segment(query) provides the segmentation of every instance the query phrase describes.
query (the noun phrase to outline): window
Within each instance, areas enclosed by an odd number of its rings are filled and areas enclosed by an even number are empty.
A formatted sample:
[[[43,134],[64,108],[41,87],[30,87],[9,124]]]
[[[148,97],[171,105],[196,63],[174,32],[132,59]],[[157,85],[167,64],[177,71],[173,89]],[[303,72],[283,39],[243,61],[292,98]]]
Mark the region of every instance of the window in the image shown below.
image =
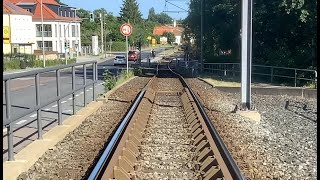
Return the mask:
[[[30,8],[25,9],[29,12],[32,12]]]
[[[44,28],[44,32],[43,30],[44,34],[44,37],[52,37],[52,32],[51,25],[49,24],[44,24],[43,26]],[[37,24],[36,27],[36,36],[38,37],[42,37],[42,26],[41,24]]]
[[[72,37],[76,37],[76,26],[74,25],[72,25]]]
[[[57,37],[57,24],[55,24],[55,37]]]
[[[61,37],[61,23],[59,26],[59,37]]]
[[[76,25],[76,37],[79,37],[79,32],[78,25]]]
[[[44,41],[44,51],[52,51],[52,41]],[[38,49],[42,50],[42,41],[37,41]]]

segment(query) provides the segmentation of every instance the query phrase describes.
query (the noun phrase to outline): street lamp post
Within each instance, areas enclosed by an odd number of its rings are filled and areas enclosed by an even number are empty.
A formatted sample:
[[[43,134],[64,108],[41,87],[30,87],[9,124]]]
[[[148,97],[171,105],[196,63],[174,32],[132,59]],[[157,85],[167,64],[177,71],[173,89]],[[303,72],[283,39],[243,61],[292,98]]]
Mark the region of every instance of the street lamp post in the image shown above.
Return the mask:
[[[41,6],[40,10],[41,8],[41,26],[42,30],[41,28],[42,32],[42,48],[43,62],[43,66],[45,69],[46,63],[45,57],[44,44],[44,32],[43,17],[43,1],[41,0],[40,2]]]

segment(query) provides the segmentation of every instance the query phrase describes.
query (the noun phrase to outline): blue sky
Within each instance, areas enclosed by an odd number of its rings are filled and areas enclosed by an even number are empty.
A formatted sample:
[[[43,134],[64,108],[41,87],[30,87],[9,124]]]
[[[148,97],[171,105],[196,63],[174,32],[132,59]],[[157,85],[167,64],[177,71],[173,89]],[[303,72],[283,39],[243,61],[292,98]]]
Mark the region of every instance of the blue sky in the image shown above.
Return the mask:
[[[117,16],[118,14],[119,16],[120,9],[122,6],[123,0],[62,0],[60,1],[67,4],[70,6],[76,7],[78,8],[82,8],[86,10],[92,11],[96,9],[103,8]],[[176,7],[175,6],[168,3],[166,5],[165,0],[137,0],[141,12],[144,18],[148,17],[148,12],[151,7],[155,8],[156,13],[159,13],[163,11],[177,11],[180,9]],[[176,1],[171,0],[170,2],[184,9],[188,10],[188,6],[189,0],[174,0]],[[185,12],[181,12],[179,13],[168,13],[168,15],[175,19],[185,18],[188,14]]]

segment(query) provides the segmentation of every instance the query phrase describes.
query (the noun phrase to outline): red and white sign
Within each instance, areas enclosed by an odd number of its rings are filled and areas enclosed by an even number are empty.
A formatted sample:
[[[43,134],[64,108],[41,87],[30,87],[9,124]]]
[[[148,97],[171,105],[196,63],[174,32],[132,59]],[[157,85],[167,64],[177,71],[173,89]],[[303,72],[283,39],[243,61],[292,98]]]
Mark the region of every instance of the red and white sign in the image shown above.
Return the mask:
[[[130,36],[132,33],[132,26],[130,24],[126,23],[124,24],[122,24],[120,28],[120,33],[121,31],[122,35],[126,36]]]

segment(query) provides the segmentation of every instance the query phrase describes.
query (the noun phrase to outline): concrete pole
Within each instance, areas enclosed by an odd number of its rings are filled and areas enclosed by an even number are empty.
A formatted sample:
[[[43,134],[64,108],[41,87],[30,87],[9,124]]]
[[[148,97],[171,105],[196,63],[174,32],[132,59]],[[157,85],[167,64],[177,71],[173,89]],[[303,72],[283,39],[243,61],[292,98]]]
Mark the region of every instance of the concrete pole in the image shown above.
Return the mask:
[[[40,7],[41,11],[41,19],[42,33],[42,49],[43,61],[43,65],[44,69],[46,66],[46,62],[44,61],[46,61],[45,57],[44,44],[44,32],[43,17],[43,1],[41,0],[40,5],[41,3],[41,9]]]
[[[103,38],[104,40],[103,35],[103,16],[100,12],[100,16],[101,28],[101,48],[102,56],[103,58],[104,50],[104,42]]]
[[[200,9],[201,13],[201,31],[200,36],[201,40],[200,55],[201,66],[200,71],[203,72],[203,1],[205,0],[200,0],[201,2],[201,11]]]
[[[249,111],[252,107],[251,106],[251,78],[252,56],[252,4],[252,0],[242,0],[242,13],[241,20],[242,24],[241,37],[241,107],[243,110],[248,109]]]

